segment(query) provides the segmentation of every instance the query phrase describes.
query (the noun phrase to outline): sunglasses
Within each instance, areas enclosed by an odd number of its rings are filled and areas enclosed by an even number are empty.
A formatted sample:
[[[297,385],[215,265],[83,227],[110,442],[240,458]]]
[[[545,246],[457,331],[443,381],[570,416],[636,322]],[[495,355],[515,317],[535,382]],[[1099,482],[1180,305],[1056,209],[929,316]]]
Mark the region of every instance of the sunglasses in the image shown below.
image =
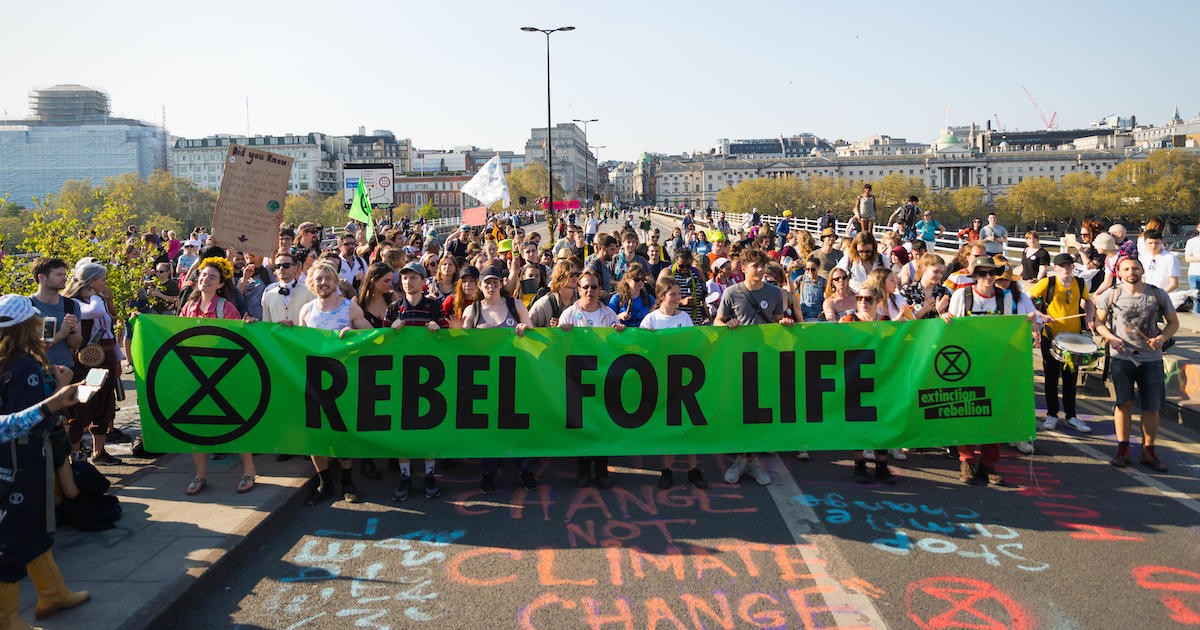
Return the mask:
[[[275,265],[276,268],[285,270],[289,269],[295,265],[295,263],[280,263]]]
[[[983,277],[998,277],[1004,275],[1004,272],[999,270],[986,270],[977,272],[976,275]]]
[[[809,266],[810,267],[805,267],[805,270],[808,271],[817,271],[818,269],[817,267],[813,267]]]
[[[306,233],[311,234],[315,234],[319,233],[319,230],[315,229],[307,229],[303,232]]]
[[[868,304],[873,304],[876,300],[873,296],[863,296],[859,295],[861,296],[856,296],[856,300],[859,302],[864,302]]]
[[[569,272],[569,277],[577,278],[581,276],[581,272]]]
[[[870,254],[874,252],[874,248],[858,248],[856,251],[860,254]]]
[[[848,276],[837,276],[835,277],[831,277],[831,281],[837,282],[842,281],[848,280]]]
[[[630,281],[636,283],[641,282],[645,283],[645,278],[643,277],[633,277],[629,278]]]

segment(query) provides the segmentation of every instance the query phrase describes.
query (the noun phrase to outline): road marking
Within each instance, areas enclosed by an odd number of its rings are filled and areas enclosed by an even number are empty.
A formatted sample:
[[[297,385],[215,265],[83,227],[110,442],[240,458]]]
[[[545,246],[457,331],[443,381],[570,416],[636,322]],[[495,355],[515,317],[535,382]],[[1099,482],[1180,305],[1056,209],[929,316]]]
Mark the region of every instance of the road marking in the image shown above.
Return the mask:
[[[1189,494],[1176,490],[1152,476],[1138,470],[1131,466],[1117,469],[1157,491],[1164,496],[1172,499],[1200,515],[1200,501],[1191,498]],[[1097,449],[1085,443],[1073,436],[1059,433],[1056,437],[1061,441],[1068,443],[1081,452],[1094,459],[1107,464],[1109,457]]]
[[[769,468],[774,482],[767,486],[769,493],[797,546],[800,554],[812,571],[825,605],[832,613],[838,627],[866,625],[870,627],[884,629],[888,627],[868,596],[846,590],[839,581],[820,567],[824,566],[848,567],[848,564],[834,545],[828,545],[817,554],[816,547],[807,541],[808,535],[830,536],[812,507],[798,503],[792,499],[802,494],[800,487],[778,455],[773,454],[762,459]]]

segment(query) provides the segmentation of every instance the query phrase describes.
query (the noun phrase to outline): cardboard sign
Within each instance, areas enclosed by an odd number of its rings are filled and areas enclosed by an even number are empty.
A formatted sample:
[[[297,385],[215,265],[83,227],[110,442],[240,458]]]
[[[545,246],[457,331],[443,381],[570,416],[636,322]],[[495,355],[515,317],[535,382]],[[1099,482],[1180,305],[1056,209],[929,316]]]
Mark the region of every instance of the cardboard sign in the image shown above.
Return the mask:
[[[293,158],[260,149],[238,145],[230,145],[227,156],[213,223],[213,234],[221,246],[269,257],[274,251],[284,208]]]
[[[463,223],[470,226],[483,226],[487,224],[487,208],[483,206],[468,208],[464,209],[462,213]]]

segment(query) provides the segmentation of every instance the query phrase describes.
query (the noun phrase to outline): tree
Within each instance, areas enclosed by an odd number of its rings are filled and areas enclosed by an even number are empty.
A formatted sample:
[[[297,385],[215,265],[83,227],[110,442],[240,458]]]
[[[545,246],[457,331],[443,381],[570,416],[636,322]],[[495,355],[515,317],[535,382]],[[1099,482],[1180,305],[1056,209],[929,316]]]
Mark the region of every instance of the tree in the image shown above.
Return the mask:
[[[419,217],[423,218],[428,221],[431,221],[439,217],[439,213],[437,209],[431,201],[428,201],[416,210]]]
[[[394,211],[394,216],[397,221],[405,218],[414,219],[417,217],[415,204],[404,202],[397,206]]]
[[[881,221],[886,220],[888,215],[896,208],[906,202],[909,196],[914,195],[921,197],[925,192],[926,188],[921,178],[914,176],[897,173],[891,173],[879,180],[872,183],[872,190],[877,199],[877,209]]]
[[[539,198],[546,196],[547,188],[547,172],[543,164],[537,163],[529,163],[523,168],[514,170],[507,175],[506,182],[509,188],[510,197],[515,200],[522,196],[526,197],[530,203]],[[553,182],[554,196],[556,200],[561,200],[566,196],[557,177]]]
[[[1057,221],[1063,214],[1062,209],[1064,205],[1061,192],[1057,183],[1050,177],[1027,177],[1011,187],[996,201],[997,209],[1006,219],[1017,220],[1026,225],[1039,228],[1049,221]]]
[[[944,219],[950,225],[965,224],[972,218],[977,216],[982,217],[987,211],[987,206],[982,188],[975,185],[956,189],[949,193],[952,209]]]
[[[316,213],[316,205],[310,196],[302,195],[290,195],[285,199],[284,222],[293,225],[297,225],[305,221],[312,220]]]

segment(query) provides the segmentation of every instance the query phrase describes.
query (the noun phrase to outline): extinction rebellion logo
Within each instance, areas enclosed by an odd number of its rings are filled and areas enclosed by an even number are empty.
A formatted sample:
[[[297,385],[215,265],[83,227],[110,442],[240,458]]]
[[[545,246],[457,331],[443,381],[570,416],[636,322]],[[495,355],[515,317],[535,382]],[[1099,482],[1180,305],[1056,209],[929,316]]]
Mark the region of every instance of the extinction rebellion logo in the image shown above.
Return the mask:
[[[271,387],[268,369],[262,355],[246,340],[232,331],[216,327],[200,326],[176,334],[160,347],[148,365],[146,383],[148,407],[156,423],[166,432],[178,440],[197,445],[217,445],[232,441],[250,431],[264,416],[270,396]]]
[[[959,418],[977,416],[990,416],[992,412],[992,401],[987,396],[985,387],[961,386],[918,390],[918,406],[924,410],[924,419]],[[962,347],[950,345],[940,349],[934,359],[934,370],[943,381],[954,383],[966,378],[972,367],[970,355]]]

